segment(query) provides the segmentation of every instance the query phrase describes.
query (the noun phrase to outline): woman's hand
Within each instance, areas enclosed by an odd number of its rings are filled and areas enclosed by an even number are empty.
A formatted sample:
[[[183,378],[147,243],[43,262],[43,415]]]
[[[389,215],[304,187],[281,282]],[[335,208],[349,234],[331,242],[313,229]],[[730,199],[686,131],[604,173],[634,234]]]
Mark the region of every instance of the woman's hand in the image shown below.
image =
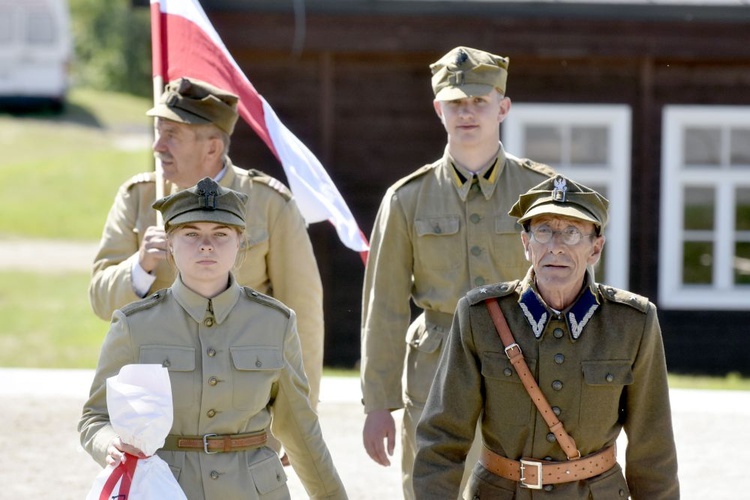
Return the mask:
[[[117,465],[121,462],[125,461],[125,453],[141,458],[148,458],[142,451],[135,447],[124,443],[117,436],[111,443],[107,449],[107,455],[106,460],[108,465]]]

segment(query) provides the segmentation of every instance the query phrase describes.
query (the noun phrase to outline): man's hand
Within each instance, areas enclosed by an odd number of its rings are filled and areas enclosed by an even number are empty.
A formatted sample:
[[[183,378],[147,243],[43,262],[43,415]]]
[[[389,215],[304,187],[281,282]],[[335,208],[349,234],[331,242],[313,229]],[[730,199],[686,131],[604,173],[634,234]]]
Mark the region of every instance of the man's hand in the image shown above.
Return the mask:
[[[139,250],[139,264],[143,270],[149,273],[153,273],[158,263],[166,259],[167,255],[167,242],[165,230],[161,227],[155,226],[149,226],[145,232]]]
[[[390,466],[389,456],[393,456],[395,444],[396,431],[395,422],[389,410],[377,410],[371,412],[367,415],[363,431],[363,442],[368,455],[377,463],[384,466]],[[387,442],[387,455],[386,450],[385,442]]]

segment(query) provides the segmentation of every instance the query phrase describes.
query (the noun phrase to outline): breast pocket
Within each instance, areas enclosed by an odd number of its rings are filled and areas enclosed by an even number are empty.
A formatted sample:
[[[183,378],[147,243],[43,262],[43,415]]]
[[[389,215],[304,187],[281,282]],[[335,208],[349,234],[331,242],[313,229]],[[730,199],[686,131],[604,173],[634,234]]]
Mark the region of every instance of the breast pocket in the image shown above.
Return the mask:
[[[494,233],[492,234],[493,242],[491,249],[494,264],[501,274],[499,278],[502,282],[523,277],[528,269],[530,263],[525,259],[520,234],[521,229],[515,221],[506,216],[496,216],[494,223]]]
[[[609,426],[619,418],[620,401],[625,387],[633,383],[632,363],[628,360],[595,360],[581,362],[584,381],[581,400],[580,414],[584,424]]]
[[[259,411],[269,403],[272,384],[279,378],[279,373],[283,366],[283,359],[280,347],[270,346],[235,346],[229,348],[233,366],[233,404],[236,409]]]
[[[416,239],[414,244],[415,250],[416,263],[428,269],[442,270],[453,269],[461,265],[461,260],[465,253],[464,246],[459,236],[460,224],[460,217],[456,215],[440,216],[442,217],[420,218],[415,220]]]
[[[143,364],[158,364],[167,368],[169,373],[172,392],[174,410],[194,407],[198,401],[198,395],[201,384],[195,369],[196,365],[195,358],[195,348],[184,346],[145,345],[140,347],[139,362]]]
[[[484,352],[482,356],[482,363],[481,372],[485,382],[487,397],[485,404],[485,414],[492,415],[499,423],[513,425],[527,425],[532,413],[532,401],[515,369],[504,352]],[[529,369],[533,374],[537,360],[525,359]]]

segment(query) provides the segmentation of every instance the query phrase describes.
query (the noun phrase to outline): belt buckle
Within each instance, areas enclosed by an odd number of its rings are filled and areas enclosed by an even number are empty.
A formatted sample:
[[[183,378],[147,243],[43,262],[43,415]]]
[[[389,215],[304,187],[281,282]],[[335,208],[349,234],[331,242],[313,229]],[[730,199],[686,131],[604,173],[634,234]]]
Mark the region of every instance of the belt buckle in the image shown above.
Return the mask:
[[[220,453],[217,451],[209,451],[209,444],[208,440],[209,438],[217,436],[217,434],[213,433],[211,434],[207,434],[203,435],[203,451],[207,454],[213,454]]]
[[[543,475],[542,470],[543,466],[542,462],[538,461],[521,459],[520,462],[520,482],[521,486],[529,489],[533,489],[538,490],[542,489],[542,483]],[[526,467],[530,466],[537,467],[537,479],[536,483],[532,484],[527,483],[524,475]]]

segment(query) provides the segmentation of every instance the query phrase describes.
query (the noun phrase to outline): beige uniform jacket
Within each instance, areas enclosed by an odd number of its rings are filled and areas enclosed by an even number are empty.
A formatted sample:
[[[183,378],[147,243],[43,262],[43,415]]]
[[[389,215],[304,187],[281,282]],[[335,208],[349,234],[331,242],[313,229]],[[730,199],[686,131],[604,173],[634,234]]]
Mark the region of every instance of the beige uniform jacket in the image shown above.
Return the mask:
[[[366,413],[376,410],[402,408],[405,397],[417,406],[424,404],[439,356],[441,343],[449,328],[457,300],[476,285],[521,278],[528,267],[519,235],[520,229],[508,212],[521,194],[549,177],[553,172],[549,167],[507,155],[501,145],[494,167],[475,183],[464,181],[457,175],[447,151],[443,158],[399,181],[388,190],[381,204],[373,229],[363,291],[361,375]],[[416,321],[407,333],[411,316],[410,299],[425,312],[425,321]],[[402,376],[407,362],[405,396],[402,392]]]
[[[321,279],[305,223],[290,192],[279,181],[257,171],[248,171],[232,166],[230,162],[220,185],[248,194],[246,217],[246,240],[238,258],[242,265],[236,274],[239,283],[276,298],[295,311],[297,315],[305,368],[311,388],[311,402],[317,404],[323,363],[324,331]],[[133,290],[131,272],[133,262],[138,260],[138,252],[145,229],[156,224],[156,211],[150,207],[155,200],[155,174],[143,173],[132,178],[120,187],[105,224],[89,287],[90,301],[96,315],[108,321],[114,310],[140,299]],[[176,271],[164,260],[155,271],[156,278],[149,293],[169,287],[174,282]],[[166,183],[165,194],[177,191],[176,185]]]
[[[104,465],[107,447],[115,436],[109,420],[106,404],[106,379],[117,374],[123,365],[135,363],[155,363],[168,367],[173,394],[174,420],[170,434],[182,435],[231,434],[263,431],[270,423],[275,436],[282,441],[293,465],[311,498],[347,498],[322,436],[317,416],[310,406],[294,312],[276,300],[232,282],[228,290],[210,300],[190,291],[178,277],[173,286],[115,312],[110,329],[104,341],[89,400],[85,405],[79,427],[83,446],[97,462]],[[182,452],[158,451],[158,455],[169,464],[188,498],[192,500],[222,500],[289,497],[284,469],[276,452],[267,447],[247,451],[210,454],[198,451]]]
[[[622,428],[628,436],[624,476],[620,465],[589,480],[548,486],[536,495],[512,481],[495,476],[477,463],[469,487],[474,498],[517,499],[541,498],[596,499],[629,498],[650,500],[679,499],[676,453],[672,427],[665,358],[656,309],[646,298],[592,282],[591,277],[575,304],[559,315],[547,308],[532,288],[533,272],[522,281],[498,284],[473,290],[461,300],[429,397],[417,429],[418,450],[414,471],[414,486],[418,499],[454,498],[464,466],[463,460],[474,436],[475,426],[481,414],[481,432],[486,447],[510,459],[529,458],[563,461],[567,458],[534,405],[506,354],[483,300],[496,297],[509,326],[542,392],[584,456],[614,444]]]

